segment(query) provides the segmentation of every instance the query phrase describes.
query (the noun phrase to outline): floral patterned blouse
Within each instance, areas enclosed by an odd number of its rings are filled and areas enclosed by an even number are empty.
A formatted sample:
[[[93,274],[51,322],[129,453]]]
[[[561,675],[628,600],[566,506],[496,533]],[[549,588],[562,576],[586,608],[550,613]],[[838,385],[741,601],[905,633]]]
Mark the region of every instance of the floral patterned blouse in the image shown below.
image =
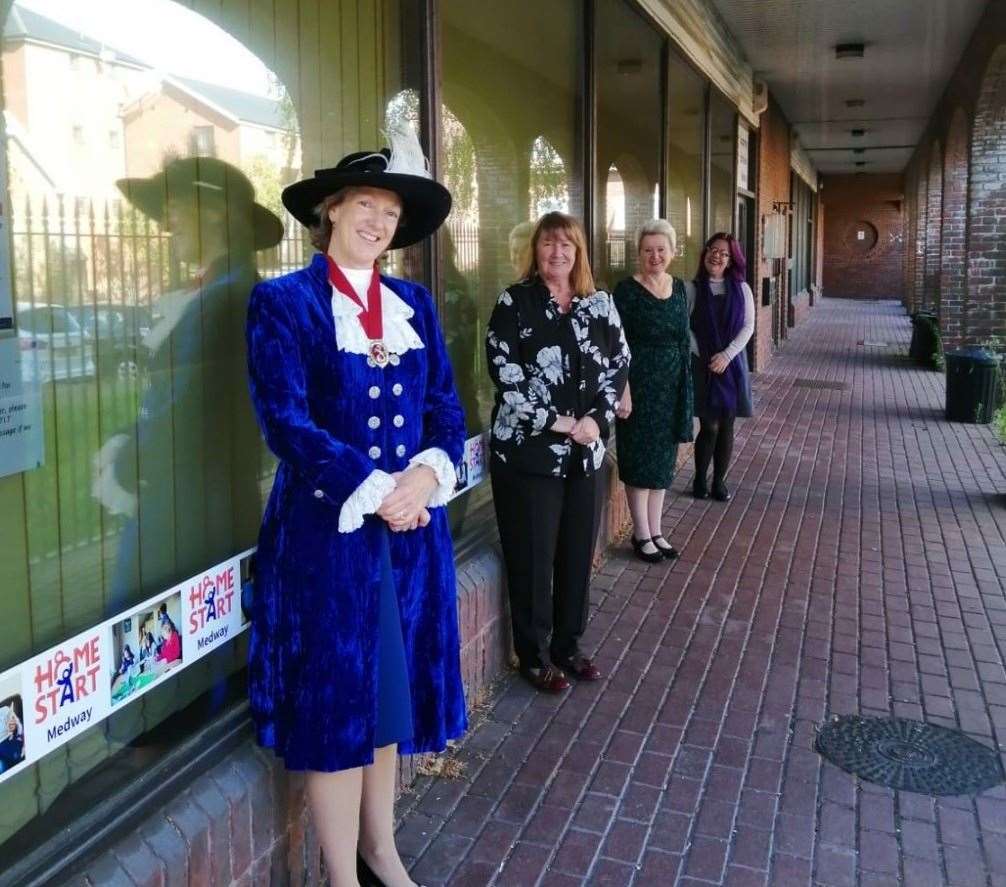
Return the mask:
[[[573,298],[568,313],[561,313],[545,285],[538,279],[514,284],[501,293],[489,322],[486,343],[488,369],[496,388],[491,431],[491,454],[513,469],[531,474],[565,477],[569,472],[591,474],[601,466],[617,403],[627,381],[630,356],[613,298],[604,290]],[[564,434],[549,430],[560,414],[577,418],[590,414],[600,429],[600,439],[590,445],[580,446]]]

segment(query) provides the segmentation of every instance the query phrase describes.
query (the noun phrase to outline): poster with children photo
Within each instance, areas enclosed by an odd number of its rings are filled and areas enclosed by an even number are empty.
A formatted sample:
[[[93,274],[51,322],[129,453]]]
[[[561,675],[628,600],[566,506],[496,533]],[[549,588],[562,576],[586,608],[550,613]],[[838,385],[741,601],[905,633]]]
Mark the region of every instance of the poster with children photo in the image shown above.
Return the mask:
[[[145,690],[182,663],[182,636],[178,627],[181,622],[181,594],[177,591],[112,625],[113,666],[111,677],[111,700],[113,706]]]
[[[0,782],[25,765],[27,752],[24,725],[24,708],[20,685],[20,672],[16,670],[0,677]]]

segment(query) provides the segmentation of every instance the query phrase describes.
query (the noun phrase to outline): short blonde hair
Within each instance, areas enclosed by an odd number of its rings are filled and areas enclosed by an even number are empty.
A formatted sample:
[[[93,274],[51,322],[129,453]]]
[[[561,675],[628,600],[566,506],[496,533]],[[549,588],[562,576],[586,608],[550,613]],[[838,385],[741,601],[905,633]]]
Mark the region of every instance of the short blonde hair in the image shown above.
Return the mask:
[[[641,248],[642,241],[646,236],[655,235],[661,235],[667,238],[672,254],[676,251],[676,233],[674,228],[666,219],[658,218],[654,218],[642,225],[638,231],[636,240],[637,246],[637,255]]]
[[[523,275],[523,280],[541,276],[537,263],[537,246],[542,236],[560,230],[576,247],[576,256],[570,275],[570,284],[574,294],[578,296],[591,295],[596,289],[588,258],[586,237],[582,226],[573,216],[557,211],[546,213],[537,221],[531,239],[527,259],[527,266]]]

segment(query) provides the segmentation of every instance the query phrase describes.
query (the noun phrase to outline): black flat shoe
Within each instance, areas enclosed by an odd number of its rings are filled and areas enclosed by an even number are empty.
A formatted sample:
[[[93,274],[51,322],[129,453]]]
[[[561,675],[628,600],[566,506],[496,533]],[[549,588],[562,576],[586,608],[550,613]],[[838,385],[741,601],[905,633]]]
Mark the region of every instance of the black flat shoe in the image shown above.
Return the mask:
[[[669,560],[673,560],[679,558],[679,552],[665,540],[662,535],[651,537],[651,540],[663,558]]]
[[[357,878],[361,887],[385,887],[384,883],[373,871],[359,853],[357,855]]]
[[[663,556],[660,551],[648,552],[643,551],[643,546],[652,540],[638,540],[632,535],[631,542],[637,558],[648,563],[657,563],[663,560]]]
[[[704,499],[708,498],[708,490],[704,482],[700,482],[697,478],[693,483],[692,492],[693,497],[697,499]]]
[[[712,498],[723,503],[731,500],[731,495],[725,484],[721,481],[719,482],[714,482],[712,488]]]

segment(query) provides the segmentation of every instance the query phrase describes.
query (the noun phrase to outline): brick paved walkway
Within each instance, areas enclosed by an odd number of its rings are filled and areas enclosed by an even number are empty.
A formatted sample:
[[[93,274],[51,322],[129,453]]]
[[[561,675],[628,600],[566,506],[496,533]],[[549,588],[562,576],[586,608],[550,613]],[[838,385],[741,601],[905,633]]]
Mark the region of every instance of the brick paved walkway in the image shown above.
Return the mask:
[[[516,678],[509,678],[456,754],[464,769],[458,778],[424,778],[405,801],[398,843],[427,885],[784,885],[1006,885],[1006,790],[1000,787],[975,798],[932,799],[863,783],[819,759],[813,750],[815,729],[830,713],[896,714],[963,729],[987,744],[1006,749],[1006,509],[1006,456],[987,427],[952,425],[941,420],[942,376],[912,368],[904,358],[910,326],[896,303],[845,303],[825,300],[756,381],[757,418],[740,424],[729,506],[669,495],[664,528],[683,554],[675,565],[649,567],[615,549],[592,585],[594,609],[586,641],[609,678],[599,685],[580,685],[559,699],[535,694]],[[690,471],[675,480],[674,492],[690,488]],[[837,388],[806,387],[807,379],[839,383]]]

